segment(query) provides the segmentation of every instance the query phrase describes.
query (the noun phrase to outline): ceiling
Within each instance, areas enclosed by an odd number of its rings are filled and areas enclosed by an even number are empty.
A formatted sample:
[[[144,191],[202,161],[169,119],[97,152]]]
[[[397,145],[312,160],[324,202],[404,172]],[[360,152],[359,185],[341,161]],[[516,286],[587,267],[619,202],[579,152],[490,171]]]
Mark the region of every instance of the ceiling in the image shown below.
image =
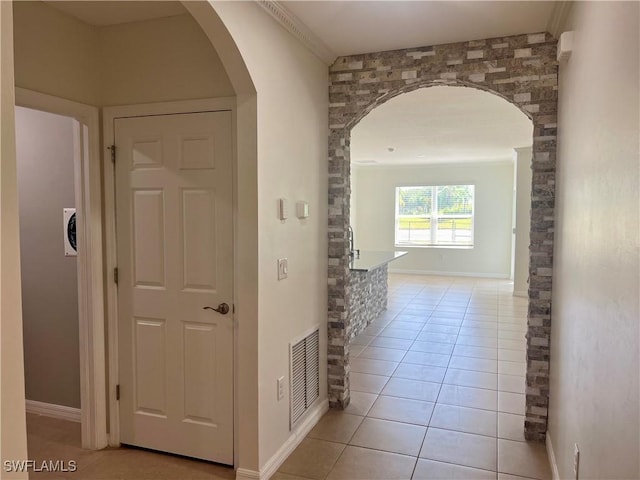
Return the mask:
[[[46,0],[45,3],[87,24],[99,27],[167,17],[186,13],[186,9],[177,1],[88,1],[82,0],[78,1]]]
[[[466,163],[506,161],[513,157],[513,148],[530,146],[532,141],[532,122],[519,109],[500,97],[474,88],[446,86],[436,86],[417,90],[397,96],[374,109],[351,130],[351,161],[357,165],[367,166],[384,165],[417,165],[462,162]]]
[[[326,62],[330,64],[337,56],[441,44],[517,34],[550,31],[560,5],[567,2],[549,1],[409,1],[401,0],[371,1],[283,1],[255,0],[286,27],[295,26],[292,30]],[[44,0],[50,5],[90,25],[97,26],[106,26],[183,14],[187,10],[177,1],[88,1]]]
[[[337,56],[415,47],[553,30],[553,24],[559,16],[561,2],[541,1],[413,1],[396,0],[374,1],[283,1],[255,0],[258,4],[329,65]],[[430,163],[494,161],[511,158],[512,148],[531,145],[531,122],[516,108],[498,97],[469,88],[432,87],[396,97],[372,111],[352,132],[352,161],[357,164],[426,164]],[[99,27],[172,16],[187,13],[179,1],[75,1],[45,0],[48,4],[90,25]]]
[[[337,56],[374,52],[498,37],[509,35],[547,31],[552,19],[557,2],[546,1],[285,1],[277,2],[298,19],[325,46]]]

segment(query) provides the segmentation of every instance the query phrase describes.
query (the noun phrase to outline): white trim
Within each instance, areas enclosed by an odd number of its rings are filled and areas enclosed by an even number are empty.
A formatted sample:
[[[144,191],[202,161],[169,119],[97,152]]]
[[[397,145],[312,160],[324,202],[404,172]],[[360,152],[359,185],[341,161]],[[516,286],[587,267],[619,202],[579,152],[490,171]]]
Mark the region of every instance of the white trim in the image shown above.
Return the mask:
[[[55,418],[81,423],[81,409],[77,408],[60,405],[52,404],[31,400],[25,400],[25,408],[27,413],[35,414]]]
[[[566,31],[561,34],[557,44],[557,60],[559,63],[566,62],[570,57],[572,53],[574,45],[574,31]]]
[[[351,161],[351,167],[361,168],[365,169],[392,170],[418,168],[442,168],[443,166],[460,167],[460,168],[469,167],[503,166],[503,165],[513,163],[513,159],[510,157],[499,160],[480,160],[476,161],[460,160],[461,161],[453,160],[425,163],[402,163],[398,164],[376,163],[359,163],[356,161]],[[459,184],[462,182],[456,182],[452,184]]]
[[[519,155],[532,154],[533,150],[532,151],[533,146],[526,146],[524,147],[514,147],[513,149],[515,153]],[[516,160],[512,157],[511,161],[515,161]]]
[[[564,0],[562,1],[556,1],[547,25],[547,30],[551,33],[554,38],[558,39],[565,28],[573,2]]]
[[[528,298],[528,291],[524,290],[526,291],[513,291],[513,296]]]
[[[106,120],[110,119],[112,124],[114,118],[145,116],[206,112],[220,110],[231,110],[235,108],[236,102],[235,97],[221,97],[219,98],[214,98],[191,100],[163,102],[156,103],[128,105],[107,107],[103,108],[103,119],[105,122],[105,132],[107,128]],[[109,138],[114,139],[113,135]],[[105,144],[105,148],[109,145]]]
[[[236,480],[267,480],[276,473],[278,469],[329,409],[328,399],[325,399],[314,406],[306,413],[304,419],[299,422],[294,430],[289,437],[276,452],[264,465],[259,472],[245,469],[238,469],[236,472]]]
[[[108,358],[109,381],[108,388],[108,402],[110,414],[109,423],[109,445],[115,447],[120,445],[119,403],[116,399],[116,386],[119,382],[118,359],[118,326],[117,309],[118,305],[117,290],[112,273],[117,266],[115,203],[115,168],[110,159],[110,153],[107,149],[114,143],[114,120],[120,118],[229,110],[235,120],[236,100],[233,96],[217,98],[107,107],[103,109],[103,135],[105,161],[103,162],[105,219],[106,257],[106,266],[109,280],[106,285],[107,302]],[[238,417],[237,406],[234,402],[234,433]],[[235,123],[232,128],[232,137],[236,139],[236,128]],[[234,384],[236,381],[236,362],[234,356]],[[237,329],[234,329],[234,345],[237,333]],[[234,173],[236,161],[234,144]],[[237,247],[234,238],[234,252]],[[234,271],[238,268],[234,264]],[[236,294],[234,290],[234,304]]]
[[[101,178],[99,148],[99,123],[98,108],[91,106],[16,87],[16,105],[70,117],[78,122],[74,127],[74,145],[79,157],[75,162],[75,173],[78,245],[85,247],[78,250],[78,293],[79,315],[80,371],[80,386],[82,421],[82,447],[90,449],[101,449],[107,445],[105,386],[106,382],[105,372],[106,368],[104,332],[103,266]],[[86,128],[88,136],[88,146],[82,133]]]
[[[238,480],[260,480],[260,472],[257,471],[240,468],[236,470],[236,475],[235,479]]]
[[[552,480],[560,480],[558,468],[555,455],[553,448],[551,437],[548,430],[546,436],[546,448],[548,455],[549,462],[552,474]]]
[[[404,274],[426,275],[441,276],[468,277],[503,279],[509,279],[509,274],[489,273],[461,272],[436,271],[424,270],[395,269],[389,269],[387,273]]]
[[[337,54],[332,51],[322,40],[280,2],[275,0],[256,0],[257,4],[272,17],[286,30],[291,34],[328,66],[332,65],[337,58]]]

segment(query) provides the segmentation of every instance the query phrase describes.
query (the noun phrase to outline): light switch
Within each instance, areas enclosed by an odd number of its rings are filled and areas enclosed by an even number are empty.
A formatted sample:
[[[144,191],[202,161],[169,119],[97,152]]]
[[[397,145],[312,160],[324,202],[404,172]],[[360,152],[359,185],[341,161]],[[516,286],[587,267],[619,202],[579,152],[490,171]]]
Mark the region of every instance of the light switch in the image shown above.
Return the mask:
[[[285,378],[286,377],[282,376],[277,379],[277,400],[279,401],[283,399],[285,394]]]
[[[278,280],[286,279],[288,276],[288,262],[287,258],[281,258],[283,259],[278,259]]]
[[[297,212],[297,216],[299,219],[303,219],[308,217],[309,215],[309,205],[307,202],[303,201],[299,201],[296,206]]]
[[[288,211],[287,200],[283,198],[282,198],[278,200],[278,209],[279,219],[282,220],[286,220],[288,217]]]

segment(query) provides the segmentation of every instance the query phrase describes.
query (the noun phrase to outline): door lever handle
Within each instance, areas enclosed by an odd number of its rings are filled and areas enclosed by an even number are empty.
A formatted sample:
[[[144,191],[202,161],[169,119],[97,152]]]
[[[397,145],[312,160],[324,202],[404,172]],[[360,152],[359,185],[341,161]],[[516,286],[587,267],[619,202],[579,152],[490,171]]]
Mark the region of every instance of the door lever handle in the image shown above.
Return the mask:
[[[226,303],[222,303],[216,308],[210,306],[206,306],[202,308],[206,310],[208,310],[206,309],[212,310],[225,316],[228,312],[229,314],[230,309],[229,305]]]

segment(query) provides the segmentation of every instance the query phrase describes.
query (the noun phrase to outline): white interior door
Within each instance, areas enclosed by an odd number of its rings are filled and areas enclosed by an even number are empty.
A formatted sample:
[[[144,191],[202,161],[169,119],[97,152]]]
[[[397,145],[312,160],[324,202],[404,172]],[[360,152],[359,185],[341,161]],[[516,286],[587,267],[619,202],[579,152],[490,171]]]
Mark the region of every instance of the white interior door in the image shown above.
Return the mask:
[[[118,330],[120,390],[120,439],[122,443],[229,464],[233,464],[233,313],[222,314],[204,307],[217,307],[223,303],[232,304],[232,151],[231,112],[224,111],[115,119],[116,167],[116,202],[118,269]]]

